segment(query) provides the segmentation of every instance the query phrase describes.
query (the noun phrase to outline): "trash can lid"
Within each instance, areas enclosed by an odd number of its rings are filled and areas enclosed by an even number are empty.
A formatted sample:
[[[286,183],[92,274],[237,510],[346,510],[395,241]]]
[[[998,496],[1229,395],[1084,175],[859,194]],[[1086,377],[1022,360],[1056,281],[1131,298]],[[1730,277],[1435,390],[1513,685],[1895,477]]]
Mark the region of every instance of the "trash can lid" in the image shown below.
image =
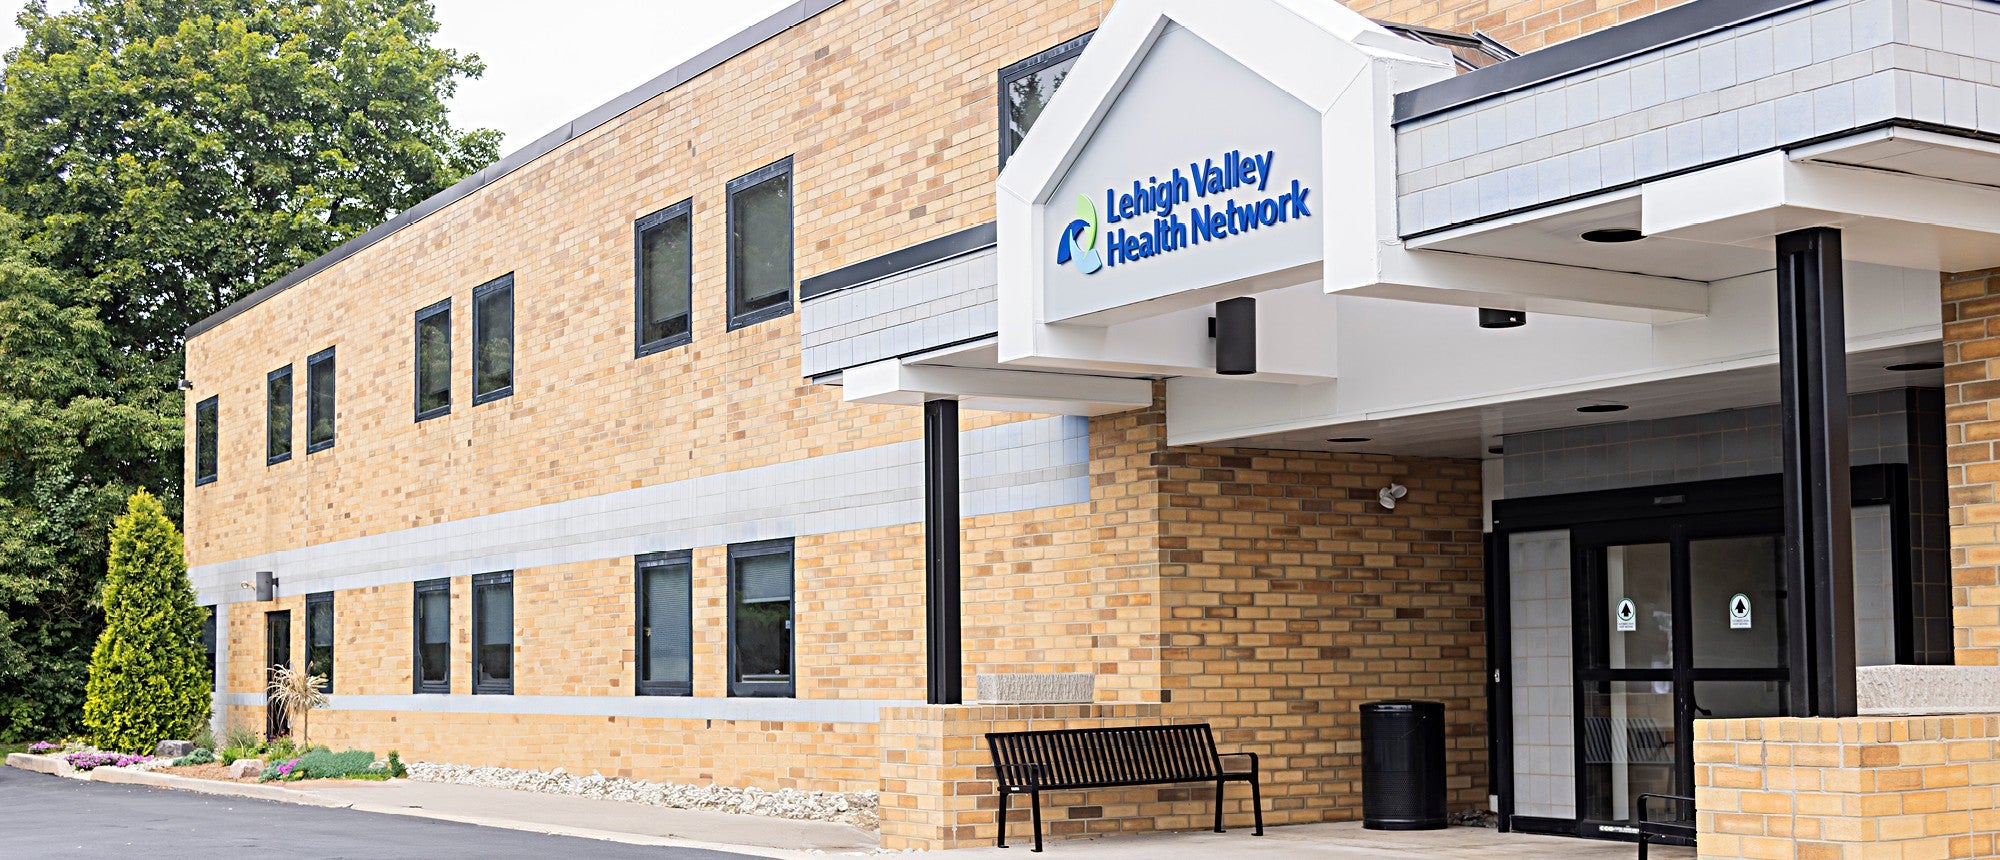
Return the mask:
[[[1389,700],[1365,703],[1360,706],[1361,710],[1368,712],[1380,713],[1387,712],[1407,712],[1430,708],[1442,709],[1442,703],[1437,702],[1413,700]]]

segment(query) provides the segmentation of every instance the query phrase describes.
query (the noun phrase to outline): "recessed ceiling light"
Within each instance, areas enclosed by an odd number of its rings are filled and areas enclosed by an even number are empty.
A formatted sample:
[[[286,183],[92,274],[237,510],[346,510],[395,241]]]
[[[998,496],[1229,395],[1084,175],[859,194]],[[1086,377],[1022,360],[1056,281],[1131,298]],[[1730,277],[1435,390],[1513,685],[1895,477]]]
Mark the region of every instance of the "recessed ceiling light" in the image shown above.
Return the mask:
[[[1885,366],[1885,370],[1896,372],[1911,372],[1937,370],[1943,368],[1943,361],[1918,361]]]
[[[1580,413],[1608,413],[1625,411],[1630,407],[1624,404],[1602,403],[1600,404],[1590,404],[1579,407],[1575,410]]]
[[[1493,445],[1495,446],[1490,446],[1486,449],[1487,453],[1494,455],[1500,455],[1504,454],[1504,447],[1499,445]]]
[[[1351,437],[1337,437],[1326,439],[1331,443],[1362,443],[1371,441],[1372,437],[1362,437],[1355,436]]]
[[[1596,243],[1629,243],[1645,238],[1644,234],[1637,229],[1625,228],[1605,228],[1589,230],[1581,234],[1581,238],[1586,241]]]

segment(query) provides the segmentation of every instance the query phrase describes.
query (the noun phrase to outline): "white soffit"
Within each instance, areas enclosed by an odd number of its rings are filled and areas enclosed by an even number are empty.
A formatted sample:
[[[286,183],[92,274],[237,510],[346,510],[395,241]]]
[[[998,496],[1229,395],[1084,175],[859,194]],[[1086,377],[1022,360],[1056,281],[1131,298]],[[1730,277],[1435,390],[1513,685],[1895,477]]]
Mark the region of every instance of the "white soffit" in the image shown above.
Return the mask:
[[[1846,260],[1947,272],[1970,271],[2000,266],[2000,188],[1911,172],[1896,172],[1876,165],[1895,164],[1942,173],[1952,169],[1967,177],[1985,177],[2000,164],[2000,155],[1982,153],[1973,148],[1869,135],[1850,148],[1827,145],[1793,154],[1771,153],[1643,185],[1641,229],[1650,236],[1771,252],[1777,234],[1812,227],[1836,227],[1842,231],[1843,254]]]
[[[1585,232],[1601,229],[1640,229],[1641,205],[1639,189],[1631,189],[1531,211],[1410,241],[1410,248],[1505,259],[1538,262],[1691,281],[1712,282],[1774,268],[1772,251],[1729,247],[1671,237],[1651,236],[1636,242],[1611,244],[1590,242],[1581,238]]]
[[[1287,431],[1203,442],[1212,445],[1290,450],[1347,451],[1400,455],[1468,458],[1481,457],[1506,434],[1683,416],[1775,404],[1780,396],[1778,369],[1772,364],[1758,364],[1636,384],[1548,393],[1539,397],[1402,415],[1367,416]],[[1905,387],[1936,387],[1942,384],[1942,371],[1896,372],[1885,370],[1888,365],[1939,360],[1940,348],[1934,342],[1873,349],[1849,354],[1849,390],[1855,393]],[[1610,402],[1628,406],[1627,411],[1599,414],[1577,413],[1577,406]],[[1366,438],[1367,442],[1333,442],[1340,438]]]

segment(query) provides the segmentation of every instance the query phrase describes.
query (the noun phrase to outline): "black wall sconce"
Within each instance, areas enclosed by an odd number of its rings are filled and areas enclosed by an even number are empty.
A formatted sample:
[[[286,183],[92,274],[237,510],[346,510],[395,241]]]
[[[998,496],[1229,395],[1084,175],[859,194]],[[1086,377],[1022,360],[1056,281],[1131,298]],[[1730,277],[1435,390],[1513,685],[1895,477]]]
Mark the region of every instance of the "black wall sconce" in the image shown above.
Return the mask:
[[[1215,370],[1220,375],[1245,375],[1257,372],[1256,300],[1250,297],[1239,297],[1217,303],[1213,326],[1213,335],[1215,339]]]
[[[1491,308],[1479,308],[1479,327],[1489,329],[1500,329],[1518,327],[1525,325],[1526,319],[1526,312]]]

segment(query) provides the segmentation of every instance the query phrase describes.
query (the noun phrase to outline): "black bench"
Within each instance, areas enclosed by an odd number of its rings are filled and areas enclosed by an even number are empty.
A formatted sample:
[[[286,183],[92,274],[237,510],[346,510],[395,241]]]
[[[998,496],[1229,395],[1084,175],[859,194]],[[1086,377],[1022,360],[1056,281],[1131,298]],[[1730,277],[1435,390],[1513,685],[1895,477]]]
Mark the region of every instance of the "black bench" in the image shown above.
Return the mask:
[[[1222,807],[1224,784],[1233,781],[1247,782],[1251,786],[1256,836],[1264,835],[1256,753],[1218,754],[1207,723],[1161,726],[990,733],[986,735],[997,771],[1000,795],[999,847],[1006,847],[1006,822],[1013,794],[1030,795],[1036,852],[1043,851],[1040,792],[1212,781],[1216,786],[1214,832],[1224,832]],[[1221,766],[1223,757],[1248,757],[1249,771],[1227,771]]]

